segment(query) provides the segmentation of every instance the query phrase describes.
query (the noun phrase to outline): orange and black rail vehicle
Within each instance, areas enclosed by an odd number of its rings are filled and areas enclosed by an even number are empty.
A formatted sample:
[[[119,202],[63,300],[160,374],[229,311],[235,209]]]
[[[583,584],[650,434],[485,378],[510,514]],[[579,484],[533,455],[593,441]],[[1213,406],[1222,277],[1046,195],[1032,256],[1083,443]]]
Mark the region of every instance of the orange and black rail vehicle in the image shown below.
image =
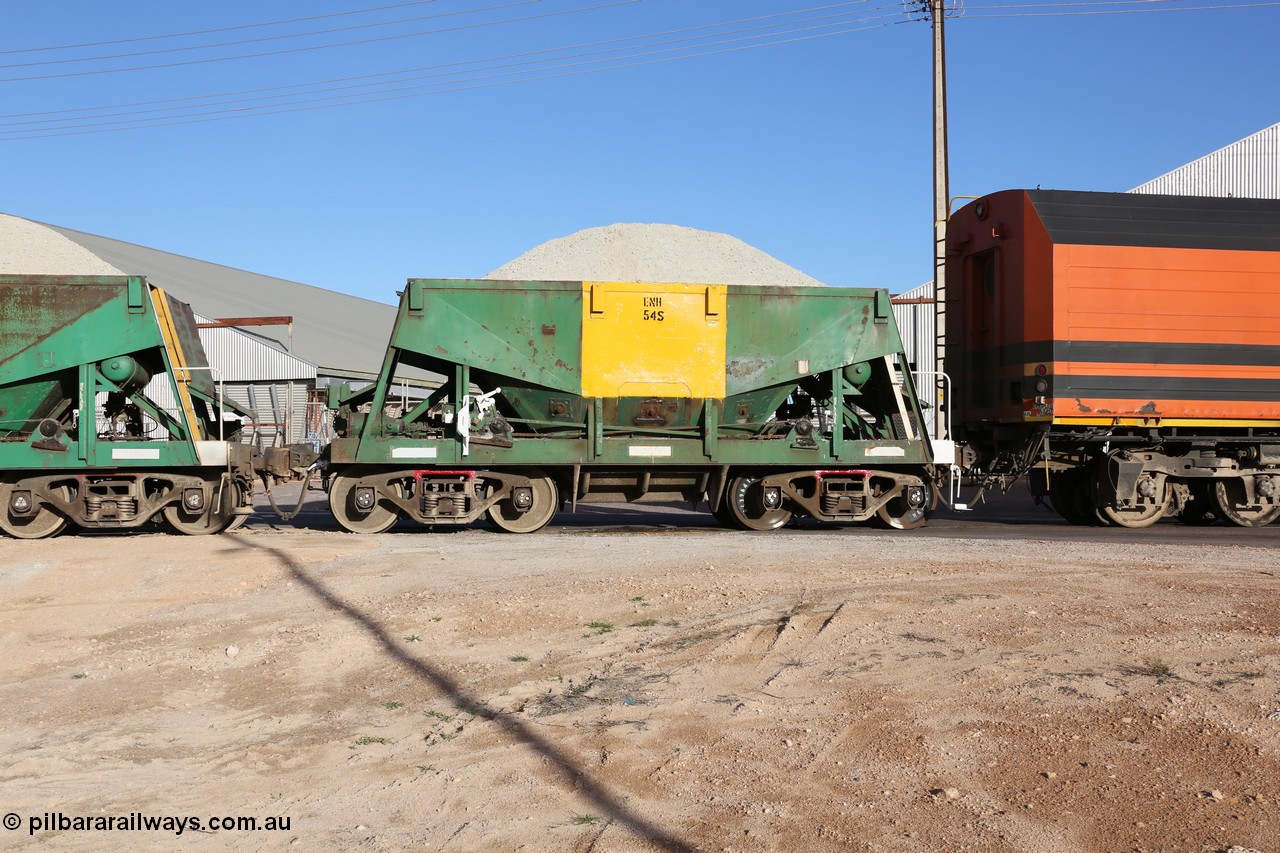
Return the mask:
[[[985,196],[957,211],[948,226],[945,367],[955,381],[951,413],[970,474],[988,482],[1027,474],[1034,490],[1070,522],[1144,527],[1171,513],[1192,524],[1224,519],[1239,526],[1262,526],[1280,517],[1280,201],[1107,193],[1012,190]]]

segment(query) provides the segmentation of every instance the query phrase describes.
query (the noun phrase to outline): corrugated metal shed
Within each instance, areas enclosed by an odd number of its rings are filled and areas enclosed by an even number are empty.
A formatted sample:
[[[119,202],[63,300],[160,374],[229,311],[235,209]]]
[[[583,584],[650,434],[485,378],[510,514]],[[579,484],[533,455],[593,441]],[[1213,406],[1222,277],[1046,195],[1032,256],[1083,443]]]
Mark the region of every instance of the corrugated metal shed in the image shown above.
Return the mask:
[[[244,330],[233,328],[201,328],[199,334],[210,365],[218,369],[223,380],[227,398],[257,413],[257,418],[244,430],[243,441],[263,448],[318,438],[308,426],[317,419],[309,409],[310,391],[316,387],[318,367]],[[203,323],[212,319],[196,314],[197,321]]]
[[[219,328],[200,328],[198,332],[210,365],[218,370],[225,382],[274,382],[284,380],[297,380],[314,384],[317,377],[317,365],[282,350],[274,341],[270,342],[237,328]],[[196,313],[197,323],[208,323],[214,320]]]
[[[257,413],[257,419],[246,423],[242,440],[262,448],[314,438],[310,425],[316,422],[318,413],[309,411],[310,391],[316,387],[317,369],[315,365],[277,348],[268,342],[234,328],[201,328],[198,332],[210,366],[215,369],[214,379],[228,399]],[[159,377],[151,382],[144,391],[145,395],[167,412],[178,416],[178,405],[170,390],[167,377]],[[150,436],[164,438],[165,430],[144,417]],[[209,318],[196,313],[197,323],[211,322]]]
[[[1135,193],[1271,199],[1280,199],[1280,124],[1276,124],[1209,154],[1131,190]]]
[[[939,405],[935,391],[936,381],[931,375],[919,376],[922,372],[930,374],[935,370],[936,326],[934,295],[934,283],[930,281],[903,293],[892,297],[892,309],[913,374],[921,402],[926,405],[925,414],[930,436],[939,436],[933,416]]]
[[[933,282],[928,282],[913,289],[892,297],[892,308],[908,358],[914,371],[933,370],[935,339],[935,314]]]

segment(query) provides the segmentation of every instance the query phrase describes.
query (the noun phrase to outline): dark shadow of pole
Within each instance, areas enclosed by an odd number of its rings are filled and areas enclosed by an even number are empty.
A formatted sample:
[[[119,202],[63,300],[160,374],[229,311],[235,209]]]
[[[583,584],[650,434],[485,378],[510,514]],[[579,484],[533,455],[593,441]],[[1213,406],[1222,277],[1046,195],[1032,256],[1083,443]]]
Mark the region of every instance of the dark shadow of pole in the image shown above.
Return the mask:
[[[396,660],[440,690],[458,708],[496,724],[512,737],[531,747],[546,758],[564,780],[571,784],[611,818],[625,825],[641,837],[668,850],[693,853],[694,848],[634,812],[573,764],[568,757],[524,722],[510,715],[494,711],[483,706],[450,677],[432,666],[406,653],[378,623],[337,596],[317,580],[306,574],[296,562],[280,549],[248,541],[246,537],[233,535],[223,539],[241,547],[261,550],[275,557],[297,581],[332,609],[343,614],[358,624]]]

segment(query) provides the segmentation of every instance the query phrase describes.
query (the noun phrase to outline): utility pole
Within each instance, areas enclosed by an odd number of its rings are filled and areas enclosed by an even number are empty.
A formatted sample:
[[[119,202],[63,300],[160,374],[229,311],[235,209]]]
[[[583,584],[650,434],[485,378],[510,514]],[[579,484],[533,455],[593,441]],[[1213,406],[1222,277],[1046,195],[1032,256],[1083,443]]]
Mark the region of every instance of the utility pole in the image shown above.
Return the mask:
[[[941,438],[941,431],[945,422],[940,408],[949,407],[949,401],[942,399],[943,380],[942,375],[945,371],[946,313],[946,233],[949,214],[949,200],[946,79],[944,24],[948,0],[913,0],[913,5],[926,13],[932,25],[933,37],[933,113],[934,135],[934,217],[935,261],[934,284],[935,326],[935,369],[936,373],[935,403],[940,404],[937,414],[937,429]]]

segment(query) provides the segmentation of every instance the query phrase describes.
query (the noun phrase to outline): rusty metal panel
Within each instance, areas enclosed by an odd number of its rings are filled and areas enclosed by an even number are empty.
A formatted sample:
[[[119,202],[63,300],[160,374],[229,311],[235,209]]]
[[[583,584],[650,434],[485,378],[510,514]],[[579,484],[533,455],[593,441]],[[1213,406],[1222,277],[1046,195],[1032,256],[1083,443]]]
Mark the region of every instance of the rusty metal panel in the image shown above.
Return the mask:
[[[0,276],[0,393],[0,410],[4,411],[1,429],[29,432],[31,423],[73,405],[77,386],[75,371],[83,364],[91,364],[119,355],[162,346],[158,327],[147,303],[133,309],[129,308],[130,281],[142,281],[125,277],[41,276]],[[159,365],[151,364],[148,369],[154,373]]]
[[[803,287],[783,288],[755,287],[734,287],[729,290],[726,394],[731,396],[759,389],[785,385],[811,375],[899,353],[902,347],[895,324],[875,322],[876,291],[863,289]]]
[[[168,304],[168,313],[173,325],[176,341],[180,347],[185,361],[186,373],[192,386],[206,395],[211,397],[216,395],[216,384],[200,338],[195,317],[190,306],[165,293]]]
[[[543,387],[577,394],[581,393],[582,355],[582,285],[576,282],[507,282],[417,279],[409,281],[390,344],[406,354],[406,358],[414,367],[437,369],[442,365],[463,364],[501,376],[513,377]],[[413,360],[412,354],[420,354],[432,363]]]
[[[119,300],[123,292],[120,285],[112,283],[92,283],[54,277],[2,277],[0,281],[4,311],[0,313],[0,371],[0,378],[34,368],[51,368],[62,357],[55,351],[65,343],[61,341],[48,342],[70,326],[113,300]]]

